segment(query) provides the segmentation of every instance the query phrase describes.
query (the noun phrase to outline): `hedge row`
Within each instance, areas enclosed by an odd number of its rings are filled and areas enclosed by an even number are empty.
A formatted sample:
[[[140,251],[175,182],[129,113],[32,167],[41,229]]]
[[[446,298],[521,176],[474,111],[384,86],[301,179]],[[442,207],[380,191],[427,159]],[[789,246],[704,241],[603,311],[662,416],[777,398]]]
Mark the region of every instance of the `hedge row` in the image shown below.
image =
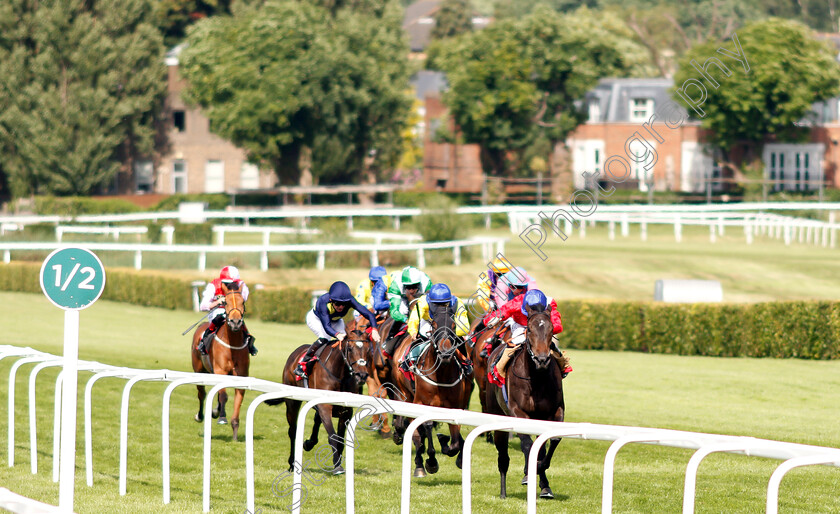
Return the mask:
[[[191,281],[143,272],[116,270],[108,270],[106,285],[101,299],[143,306],[189,310],[193,308],[192,290]],[[267,321],[286,323],[302,323],[311,305],[311,295],[308,291],[294,288],[252,290],[247,304],[249,317]],[[40,264],[16,262],[0,265],[0,290],[35,293],[41,293],[39,281]]]
[[[564,348],[617,350],[689,355],[826,359],[840,359],[840,302],[816,301],[778,302],[747,304],[665,304],[646,302],[604,302],[564,301],[557,304],[565,327],[559,343]],[[119,302],[172,309],[192,310],[191,281],[143,272],[109,270],[102,298]],[[267,321],[287,323],[302,323],[311,305],[311,293],[297,288],[276,289],[252,290],[248,305],[248,316]],[[39,276],[40,265],[32,263],[11,263],[0,266],[0,290],[40,293]]]
[[[647,302],[587,302],[565,301],[557,305],[563,319],[564,331],[560,341],[564,348],[623,350],[686,355],[827,359],[840,359],[840,302],[812,301],[773,302],[749,304],[663,304]]]

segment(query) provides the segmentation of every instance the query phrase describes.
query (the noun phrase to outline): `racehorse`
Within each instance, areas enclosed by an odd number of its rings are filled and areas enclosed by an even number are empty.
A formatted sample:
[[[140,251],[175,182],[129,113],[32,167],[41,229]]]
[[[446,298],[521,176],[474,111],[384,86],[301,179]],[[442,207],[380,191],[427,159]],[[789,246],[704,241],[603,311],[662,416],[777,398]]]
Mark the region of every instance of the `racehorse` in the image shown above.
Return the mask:
[[[528,308],[528,321],[525,342],[509,362],[504,389],[489,382],[486,392],[487,410],[493,414],[505,414],[514,417],[563,422],[565,407],[562,385],[561,369],[551,354],[553,328],[550,316],[547,312],[535,312]],[[510,461],[508,453],[508,432],[496,431],[493,436],[498,455],[498,467],[500,474],[500,498],[506,498],[506,475]],[[539,450],[537,467],[542,498],[554,498],[545,473],[550,466],[551,458],[561,438],[552,438],[547,453],[544,447]],[[527,460],[533,442],[529,435],[518,434],[526,461],[526,475],[521,483],[527,483]],[[500,345],[491,355],[490,362],[495,362],[506,345]]]
[[[459,349],[463,343],[454,332],[455,319],[453,306],[448,303],[440,306],[430,303],[431,324],[432,328],[429,341],[414,362],[411,368],[415,378],[413,384],[401,371],[397,386],[407,394],[411,394],[413,403],[446,408],[467,409],[474,386],[472,369],[465,369],[461,362],[464,358]],[[427,473],[436,473],[439,468],[435,455],[435,450],[432,434],[433,422],[428,422],[419,427],[413,438],[416,451],[414,477],[425,477]],[[461,468],[463,441],[460,432],[460,425],[449,424],[450,436],[438,434],[442,454],[456,457],[456,465]],[[412,343],[408,339],[401,344],[396,353],[395,358],[404,357]],[[426,450],[428,458],[424,464],[423,454]],[[395,429],[399,425],[395,419]],[[428,449],[424,446],[428,441]]]
[[[221,287],[225,297],[225,310],[226,322],[217,330],[213,343],[209,345],[206,356],[201,355],[197,348],[202,335],[210,323],[203,323],[194,333],[191,350],[192,365],[195,372],[204,373],[213,373],[222,375],[249,376],[250,357],[243,331],[245,312],[245,304],[237,283],[233,283],[230,287],[222,282]],[[236,389],[233,416],[230,421],[233,432],[233,440],[237,440],[238,435],[240,408],[244,398],[245,389]],[[227,397],[226,389],[219,391],[217,406],[212,412],[212,418],[218,418],[218,424],[226,424],[227,420],[225,408]],[[206,395],[205,385],[197,385],[199,408],[194,420],[201,423],[204,419],[204,402]]]
[[[316,353],[318,360],[306,366],[310,371],[308,381],[311,388],[335,391],[358,393],[369,376],[368,369],[370,350],[367,334],[363,331],[355,329],[347,332],[347,337],[341,342],[326,345]],[[305,441],[303,446],[306,451],[310,451],[317,444],[320,425],[324,424],[333,455],[333,474],[343,474],[345,469],[341,466],[341,457],[344,447],[344,438],[347,422],[352,418],[353,412],[351,408],[321,404],[316,407],[317,412],[310,438]],[[290,439],[289,471],[294,470],[294,452],[298,414],[302,402],[290,399],[266,401],[271,405],[276,405],[282,402],[286,402],[286,415],[289,426],[288,432]],[[289,357],[283,371],[283,383],[287,385],[302,386],[293,373],[301,357],[311,345],[299,346]],[[339,419],[337,436],[332,420],[333,416]]]

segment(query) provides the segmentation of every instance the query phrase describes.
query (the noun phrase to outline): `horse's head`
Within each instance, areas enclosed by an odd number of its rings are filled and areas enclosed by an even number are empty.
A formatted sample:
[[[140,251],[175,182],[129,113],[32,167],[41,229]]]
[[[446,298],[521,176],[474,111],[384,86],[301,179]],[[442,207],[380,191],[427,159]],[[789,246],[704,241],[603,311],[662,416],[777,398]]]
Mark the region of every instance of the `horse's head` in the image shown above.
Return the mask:
[[[553,332],[553,327],[550,315],[544,311],[533,311],[527,306],[528,314],[528,320],[526,337],[527,341],[526,347],[538,370],[543,370],[547,369],[551,360],[551,347]]]
[[[367,333],[363,330],[355,329],[348,333],[341,346],[342,353],[346,362],[349,367],[352,374],[358,384],[363,384],[369,376],[370,350]]]
[[[444,364],[451,361],[454,356],[457,349],[461,342],[457,336],[454,329],[455,321],[455,312],[450,302],[445,303],[429,303],[432,330],[431,339],[433,345],[436,353]]]
[[[230,330],[234,332],[238,332],[243,328],[245,313],[245,303],[237,282],[233,282],[229,284],[222,282],[221,288],[225,296],[225,307],[227,323]]]

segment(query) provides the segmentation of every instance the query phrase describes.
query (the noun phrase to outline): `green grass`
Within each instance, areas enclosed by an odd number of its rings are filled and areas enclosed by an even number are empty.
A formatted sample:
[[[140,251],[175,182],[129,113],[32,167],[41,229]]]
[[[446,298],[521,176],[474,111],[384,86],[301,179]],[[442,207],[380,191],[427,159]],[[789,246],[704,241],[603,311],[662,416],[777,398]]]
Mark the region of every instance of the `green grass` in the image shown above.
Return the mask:
[[[572,355],[575,370],[565,383],[568,421],[656,427],[750,436],[840,448],[840,430],[834,398],[840,386],[840,362],[758,359],[732,359],[607,352],[575,351]],[[124,380],[104,379],[95,386],[94,425],[94,488],[84,483],[83,425],[79,424],[75,507],[77,512],[201,512],[202,427],[191,420],[197,407],[194,387],[176,389],[171,406],[172,504],[162,504],[160,400],[165,383],[140,383],[135,387],[130,408],[127,496],[118,495],[119,406]],[[168,311],[100,301],[81,313],[80,358],[111,364],[154,369],[189,370],[188,337],[179,334],[199,317],[188,311]],[[681,509],[684,470],[692,451],[633,444],[618,455],[615,489],[615,512],[675,512]],[[57,505],[59,486],[51,481],[53,368],[43,372],[38,381],[39,474],[30,475],[26,388],[29,366],[18,372],[16,412],[16,466],[2,466],[2,487]],[[780,461],[732,455],[711,455],[699,469],[697,512],[758,512],[764,509],[767,479]],[[599,510],[604,455],[610,443],[565,439],[559,447],[548,475],[558,499],[538,505],[541,512],[593,513]],[[357,512],[395,512],[399,507],[401,448],[363,432],[357,439]],[[63,314],[42,296],[3,292],[6,335],[0,343],[32,347],[59,355],[62,349]],[[283,512],[285,504],[271,493],[271,480],[285,469],[289,449],[284,407],[260,407],[255,428],[257,506],[264,512]],[[474,512],[523,512],[526,487],[518,485],[524,460],[516,443],[511,443],[512,460],[507,500],[499,500],[495,450],[481,441],[474,447],[473,506]],[[241,513],[245,510],[244,443],[233,443],[229,426],[213,426],[212,511]],[[840,512],[840,471],[825,466],[793,470],[782,482],[781,512]],[[313,338],[306,326],[252,322],[248,323],[261,352],[252,362],[252,375],[276,381],[291,349]],[[440,473],[412,483],[412,512],[455,512],[460,510],[460,473],[451,459],[442,456]],[[323,485],[310,487],[302,509],[306,512],[342,512],[344,508],[344,477],[325,476]],[[7,377],[12,359],[0,360],[0,377]],[[0,398],[6,398],[7,379],[0,378]],[[0,434],[5,442],[6,416],[0,416]],[[255,393],[247,393],[243,413]],[[478,410],[478,398],[473,395],[471,409]]]

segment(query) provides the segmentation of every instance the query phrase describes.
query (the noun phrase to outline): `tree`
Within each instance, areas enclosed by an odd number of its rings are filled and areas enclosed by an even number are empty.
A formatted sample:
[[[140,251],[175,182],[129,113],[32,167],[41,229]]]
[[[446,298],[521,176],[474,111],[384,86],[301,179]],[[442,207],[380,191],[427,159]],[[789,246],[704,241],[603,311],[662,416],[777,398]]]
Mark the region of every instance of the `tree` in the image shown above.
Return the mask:
[[[814,103],[840,94],[840,68],[834,58],[836,52],[823,43],[814,39],[809,29],[801,23],[776,18],[747,25],[723,45],[717,40],[693,47],[680,62],[680,68],[675,78],[675,91],[691,79],[701,79],[706,92],[705,102],[695,108],[688,104],[682,96],[675,94],[675,100],[686,106],[692,115],[701,118],[701,125],[709,130],[708,137],[711,143],[722,151],[724,162],[738,177],[743,177],[737,168],[742,163],[733,161],[733,149],[743,149],[744,161],[754,166],[760,159],[762,145],[767,141],[797,141],[807,134],[794,124],[806,116]],[[689,64],[693,60],[701,65],[713,56],[719,58],[731,75],[727,76],[714,65],[709,66],[709,72],[720,85],[716,88],[700,77],[698,71]],[[717,52],[720,47],[735,53],[735,37],[748,63],[746,66]],[[691,91],[685,91],[689,98],[699,98],[699,88],[691,85]]]
[[[444,99],[465,142],[480,144],[485,170],[498,176],[509,171],[510,159],[530,146],[540,137],[549,142],[539,146],[549,149],[543,159],[551,164],[550,151],[584,120],[586,114],[577,103],[604,76],[624,76],[646,68],[647,54],[629,35],[609,29],[592,11],[582,9],[571,15],[564,15],[543,6],[520,20],[502,20],[480,31],[455,38],[440,51],[436,63],[446,72],[450,87]]]
[[[177,45],[185,37],[187,28],[198,20],[211,16],[230,13],[231,0],[156,0],[155,15],[158,25],[163,33],[165,44],[169,47]]]
[[[127,0],[117,3],[9,0],[0,4],[0,149],[14,196],[33,194],[86,195],[111,182],[122,163],[130,167],[134,156],[153,152],[156,118],[165,95],[166,73],[161,35],[152,23],[151,6],[147,0]]]
[[[441,4],[439,9],[435,15],[435,25],[430,36],[434,39],[445,39],[472,30],[472,10],[469,0],[444,0]]]
[[[210,18],[197,23],[188,35],[188,46],[182,54],[181,71],[189,83],[187,98],[203,108],[217,133],[246,150],[251,160],[272,166],[282,183],[298,183],[302,170],[301,163],[308,166],[310,152],[313,175],[336,181],[357,181],[360,172],[392,166],[398,159],[401,145],[400,132],[409,110],[407,49],[400,30],[401,8],[393,1],[346,2],[353,8],[331,2],[326,6],[288,0],[270,0],[257,8],[235,9],[235,16]]]

